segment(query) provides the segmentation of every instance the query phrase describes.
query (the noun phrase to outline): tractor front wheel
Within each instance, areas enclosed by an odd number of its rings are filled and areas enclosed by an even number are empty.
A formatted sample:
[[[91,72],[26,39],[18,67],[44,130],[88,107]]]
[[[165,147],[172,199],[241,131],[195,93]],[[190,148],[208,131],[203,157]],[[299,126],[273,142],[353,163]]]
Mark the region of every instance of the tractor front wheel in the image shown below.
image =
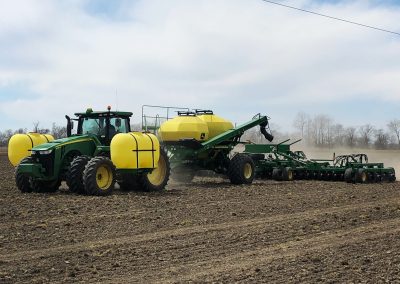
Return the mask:
[[[249,156],[245,154],[236,154],[231,160],[229,166],[228,172],[228,176],[232,184],[252,184],[255,174],[255,165],[253,159]]]
[[[85,170],[85,166],[86,166],[90,159],[90,157],[82,155],[83,156],[78,156],[73,159],[70,165],[69,171],[68,171],[66,179],[66,182],[68,186],[70,191],[76,193],[84,193],[85,191],[83,180],[83,171]]]
[[[24,193],[28,193],[33,191],[33,189],[31,183],[31,177],[24,173],[21,173],[20,170],[20,165],[26,163],[32,163],[32,159],[31,157],[27,157],[23,159],[22,159],[18,166],[16,167],[15,174],[15,178],[16,184],[19,190]]]
[[[144,174],[138,177],[138,182],[142,190],[147,191],[160,191],[164,189],[168,182],[170,175],[170,165],[168,157],[165,151],[162,148],[160,151],[160,155],[158,163],[157,168],[153,169],[151,173]]]
[[[93,195],[103,196],[108,195],[113,191],[116,179],[115,167],[109,158],[103,156],[99,156],[91,159],[87,164],[83,173],[83,182],[86,194]]]

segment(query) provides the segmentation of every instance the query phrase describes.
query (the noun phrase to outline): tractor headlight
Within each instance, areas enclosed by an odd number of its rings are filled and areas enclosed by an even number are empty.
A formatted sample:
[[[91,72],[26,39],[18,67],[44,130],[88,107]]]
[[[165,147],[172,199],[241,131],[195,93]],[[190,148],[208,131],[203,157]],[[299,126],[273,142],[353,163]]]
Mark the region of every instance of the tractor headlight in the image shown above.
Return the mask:
[[[31,152],[33,156],[35,154],[46,155],[51,154],[53,150],[38,150],[34,151]]]

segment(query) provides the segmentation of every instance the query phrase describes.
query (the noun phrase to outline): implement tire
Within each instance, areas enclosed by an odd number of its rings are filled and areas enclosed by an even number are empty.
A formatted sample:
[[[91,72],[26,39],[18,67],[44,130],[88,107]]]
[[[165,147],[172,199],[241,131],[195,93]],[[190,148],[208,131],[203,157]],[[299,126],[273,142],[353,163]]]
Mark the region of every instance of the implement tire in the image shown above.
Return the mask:
[[[367,183],[368,181],[368,177],[367,173],[364,169],[360,169],[356,172],[355,181],[358,183]]]
[[[236,154],[231,160],[229,166],[228,172],[228,176],[232,184],[252,184],[255,174],[255,165],[253,159],[249,156],[245,154]]]
[[[140,187],[143,191],[160,191],[164,189],[168,182],[170,176],[170,172],[171,172],[169,159],[166,152],[161,148],[160,151],[160,157],[158,162],[158,166],[150,173],[143,174],[138,177],[138,183]]]
[[[113,191],[116,179],[116,174],[114,165],[109,158],[103,156],[99,156],[91,159],[87,164],[83,173],[83,182],[86,194],[93,195],[103,196],[108,195]]]
[[[90,157],[83,155],[82,156],[78,156],[73,159],[70,165],[66,178],[66,182],[68,186],[70,191],[72,192],[81,194],[85,192],[85,190],[83,180],[83,171],[85,170],[85,166],[86,166],[90,159]]]
[[[282,179],[282,170],[279,168],[274,168],[272,172],[272,179],[274,179],[276,181],[281,181]]]
[[[282,179],[285,181],[293,181],[294,177],[293,171],[292,168],[288,167],[287,167],[282,170]]]
[[[344,177],[344,181],[348,183],[349,183],[353,182],[353,178],[352,176],[353,172],[352,168],[348,168],[345,170]]]
[[[20,165],[26,163],[32,163],[33,161],[31,157],[27,157],[23,159],[22,159],[18,166],[16,168],[15,173],[15,177],[16,185],[19,190],[24,193],[29,193],[33,191],[33,189],[31,183],[31,177],[27,175],[24,173],[20,173],[19,168]]]

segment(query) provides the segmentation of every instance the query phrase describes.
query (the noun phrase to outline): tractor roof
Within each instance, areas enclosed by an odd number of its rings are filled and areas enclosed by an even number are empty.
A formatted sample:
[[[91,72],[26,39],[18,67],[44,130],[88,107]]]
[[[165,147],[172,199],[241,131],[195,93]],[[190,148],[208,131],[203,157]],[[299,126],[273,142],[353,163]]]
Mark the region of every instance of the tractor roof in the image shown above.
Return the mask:
[[[82,117],[89,117],[93,118],[98,117],[108,117],[106,116],[115,117],[130,117],[134,114],[131,112],[113,111],[93,111],[90,109],[89,109],[85,112],[79,113],[75,113],[75,116]]]

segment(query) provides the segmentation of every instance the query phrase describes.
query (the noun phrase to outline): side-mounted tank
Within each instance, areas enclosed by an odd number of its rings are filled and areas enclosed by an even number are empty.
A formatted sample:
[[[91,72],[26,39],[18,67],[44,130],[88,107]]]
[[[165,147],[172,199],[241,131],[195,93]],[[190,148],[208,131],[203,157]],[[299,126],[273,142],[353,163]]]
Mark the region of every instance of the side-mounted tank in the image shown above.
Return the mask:
[[[209,139],[210,139],[216,136],[229,130],[234,128],[233,123],[219,116],[214,114],[213,111],[209,110],[197,110],[196,113],[198,118],[202,120],[207,123],[209,134]]]
[[[48,134],[30,133],[25,134],[16,134],[11,137],[8,144],[8,156],[9,160],[13,166],[17,166],[25,157],[31,156],[31,152],[32,148],[42,144],[47,143],[54,140],[53,136]]]
[[[197,117],[196,113],[192,112],[178,112],[178,116],[161,124],[159,131],[159,136],[162,141],[167,142],[174,142],[178,141],[182,139],[194,139],[200,142],[205,141],[209,139],[209,131],[207,123],[203,120]]]
[[[114,136],[110,145],[110,151],[111,159],[116,168],[129,170],[134,169],[152,169],[157,168],[160,155],[160,145],[156,136],[149,133],[131,132],[129,133],[121,133]]]

